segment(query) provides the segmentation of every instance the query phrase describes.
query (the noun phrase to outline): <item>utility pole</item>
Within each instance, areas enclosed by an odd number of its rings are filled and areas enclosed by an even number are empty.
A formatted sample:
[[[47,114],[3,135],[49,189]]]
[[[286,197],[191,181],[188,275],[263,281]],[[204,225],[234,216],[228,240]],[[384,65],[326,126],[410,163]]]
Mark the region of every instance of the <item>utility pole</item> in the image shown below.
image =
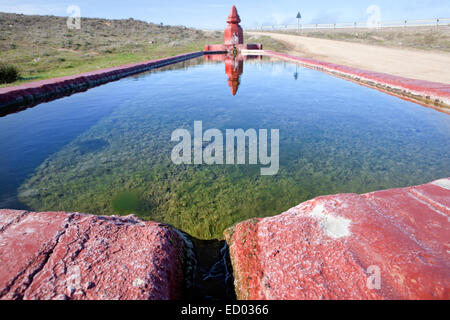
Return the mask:
[[[299,11],[296,17],[298,21],[298,33],[300,33],[300,20],[302,17]]]

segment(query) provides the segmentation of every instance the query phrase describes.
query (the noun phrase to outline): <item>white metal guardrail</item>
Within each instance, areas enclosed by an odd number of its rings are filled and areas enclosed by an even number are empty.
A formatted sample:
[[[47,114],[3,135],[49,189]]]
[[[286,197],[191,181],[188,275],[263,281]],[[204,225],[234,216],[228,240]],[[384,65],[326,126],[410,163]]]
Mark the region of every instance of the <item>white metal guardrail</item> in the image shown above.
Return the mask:
[[[344,23],[322,24],[278,25],[254,27],[252,28],[244,28],[247,30],[307,30],[332,29],[349,29],[374,28],[373,24],[369,26],[367,22],[354,22],[352,23]],[[438,19],[426,19],[406,20],[384,21],[379,22],[376,28],[395,28],[418,27],[431,27],[450,26],[450,18],[440,18]]]

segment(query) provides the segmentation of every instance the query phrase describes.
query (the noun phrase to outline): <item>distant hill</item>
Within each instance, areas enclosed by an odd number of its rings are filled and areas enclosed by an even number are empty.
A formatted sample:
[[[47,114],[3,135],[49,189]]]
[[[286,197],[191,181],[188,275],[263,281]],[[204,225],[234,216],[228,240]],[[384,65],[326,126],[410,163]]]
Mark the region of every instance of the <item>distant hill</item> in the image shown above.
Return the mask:
[[[69,30],[67,26],[67,17],[24,15],[20,14],[0,13],[0,62],[15,65],[20,69],[24,81],[32,79],[40,79],[77,73],[127,63],[162,57],[190,51],[202,50],[205,43],[221,43],[224,35],[220,32],[207,32],[181,26],[165,26],[132,19],[122,20],[113,20],[86,18],[81,18],[81,30]]]

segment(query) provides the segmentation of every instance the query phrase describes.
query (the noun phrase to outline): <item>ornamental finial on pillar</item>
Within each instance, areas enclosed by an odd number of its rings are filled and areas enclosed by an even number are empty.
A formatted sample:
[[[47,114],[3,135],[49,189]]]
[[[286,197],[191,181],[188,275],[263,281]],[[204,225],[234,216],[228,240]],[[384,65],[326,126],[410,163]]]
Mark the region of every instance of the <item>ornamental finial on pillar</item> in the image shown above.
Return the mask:
[[[233,5],[231,12],[227,20],[227,23],[232,24],[238,24],[242,21],[241,20],[238,14],[236,7]]]

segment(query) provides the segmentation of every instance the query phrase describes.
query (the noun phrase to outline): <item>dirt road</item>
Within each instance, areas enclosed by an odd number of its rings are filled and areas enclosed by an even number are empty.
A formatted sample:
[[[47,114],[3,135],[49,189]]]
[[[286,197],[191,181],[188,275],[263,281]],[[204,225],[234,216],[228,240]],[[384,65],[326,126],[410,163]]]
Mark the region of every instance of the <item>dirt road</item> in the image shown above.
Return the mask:
[[[330,40],[275,33],[247,32],[253,36],[264,35],[269,36],[276,40],[288,43],[292,48],[289,53],[294,55],[318,59],[323,61],[345,65],[372,71],[381,72],[416,79],[425,80],[450,84],[450,53],[432,52],[409,49],[397,49],[349,42]]]

